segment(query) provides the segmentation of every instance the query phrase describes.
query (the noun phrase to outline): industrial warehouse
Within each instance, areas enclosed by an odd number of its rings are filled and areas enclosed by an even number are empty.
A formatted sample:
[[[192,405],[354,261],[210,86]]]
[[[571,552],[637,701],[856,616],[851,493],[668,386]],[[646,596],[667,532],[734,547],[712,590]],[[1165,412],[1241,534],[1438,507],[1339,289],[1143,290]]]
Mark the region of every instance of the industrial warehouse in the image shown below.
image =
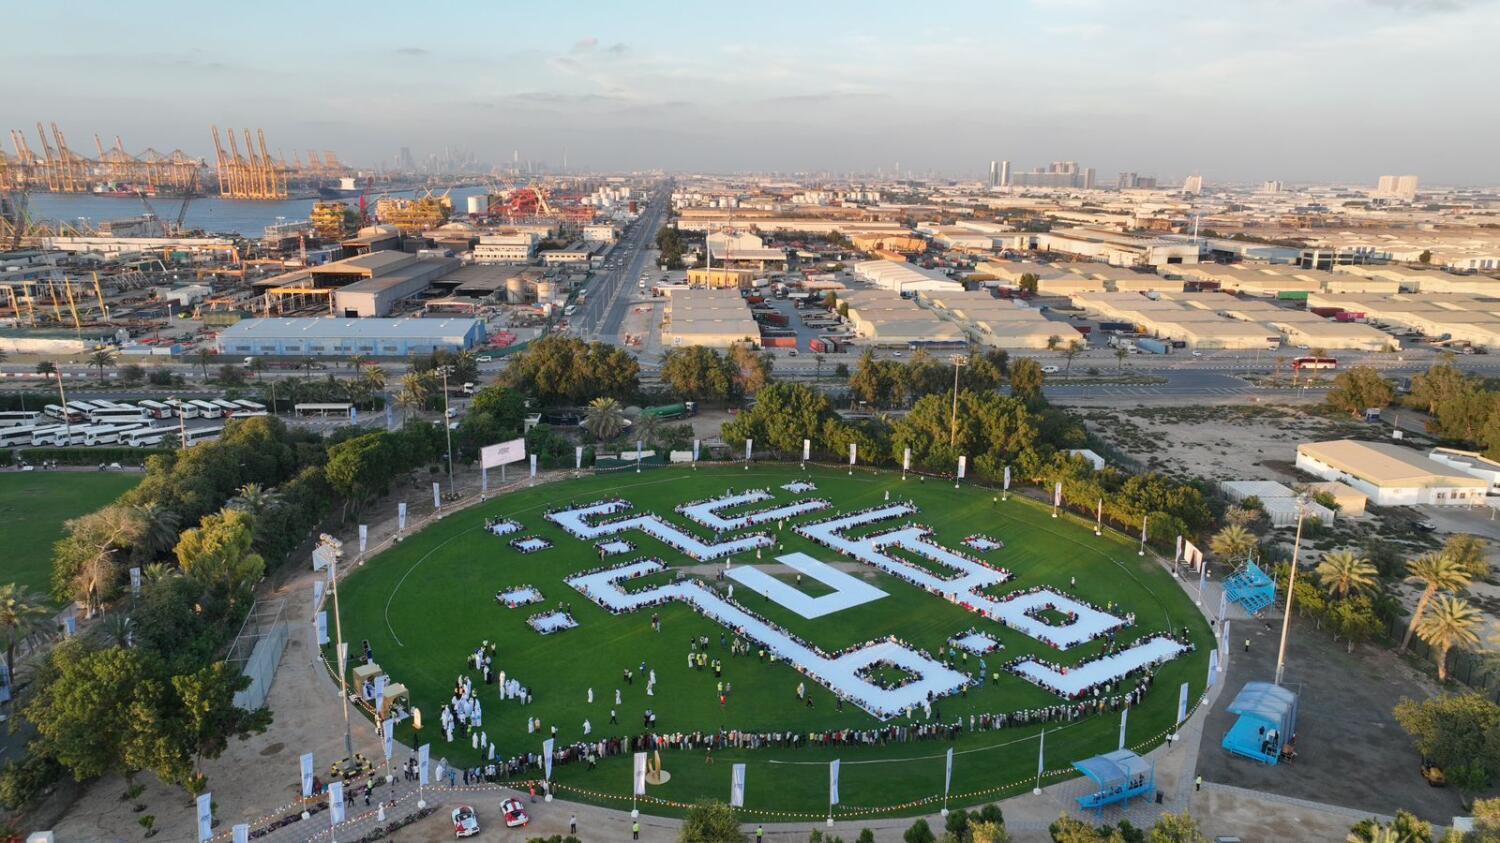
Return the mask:
[[[361,355],[373,357],[403,357],[441,350],[464,351],[476,348],[485,338],[484,322],[471,318],[394,319],[384,318],[340,319],[322,318],[259,318],[243,320],[221,331],[217,340],[217,351],[223,355],[312,357]]]

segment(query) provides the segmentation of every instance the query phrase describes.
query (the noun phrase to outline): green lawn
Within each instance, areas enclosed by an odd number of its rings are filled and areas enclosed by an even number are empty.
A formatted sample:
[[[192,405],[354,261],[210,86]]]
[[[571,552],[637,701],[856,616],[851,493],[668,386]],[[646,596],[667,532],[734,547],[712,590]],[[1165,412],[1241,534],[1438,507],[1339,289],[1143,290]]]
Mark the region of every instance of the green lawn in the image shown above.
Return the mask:
[[[1017,574],[999,593],[1045,584],[1066,591],[1076,575],[1078,597],[1137,613],[1137,625],[1121,633],[1123,643],[1156,631],[1187,629],[1200,648],[1162,667],[1146,700],[1129,717],[1131,745],[1159,737],[1175,717],[1179,684],[1189,681],[1193,700],[1202,692],[1211,637],[1207,624],[1161,566],[1137,557],[1133,540],[1115,535],[1095,538],[1091,523],[1050,518],[1048,509],[1017,497],[998,503],[983,489],[901,479],[898,472],[797,471],[794,466],[620,473],[538,486],[451,516],[370,561],[341,587],[344,630],[354,653],[367,638],[385,671],[411,688],[435,756],[470,765],[477,759],[467,742],[444,743],[435,715],[475,646],[486,639],[500,642],[497,664],[534,691],[532,706],[498,701],[494,688],[484,688],[485,729],[506,755],[538,750],[541,737],[526,734],[525,717],[559,728],[559,744],[580,740],[585,717],[593,722],[592,736],[636,733],[645,708],[656,710],[659,731],[798,731],[873,726],[879,721],[850,705],[837,712],[831,691],[808,681],[813,709],[798,703],[794,690],[803,677],[786,664],[767,664],[719,650],[720,626],[679,603],[658,607],[664,630],[653,633],[647,612],[613,616],[561,582],[570,573],[601,567],[596,551],[542,518],[547,509],[617,496],[703,537],[707,532],[672,511],[677,504],[750,487],[770,488],[780,503],[794,498],[778,486],[808,476],[841,513],[882,503],[885,491],[912,498],[922,511],[911,519],[935,529],[936,542],[963,551],[962,538],[979,531],[1005,542],[1005,547],[980,556]],[[911,814],[930,809],[907,803],[942,793],[944,741],[854,749],[774,749],[717,753],[712,767],[699,755],[669,751],[661,757],[673,779],[649,795],[677,802],[728,797],[732,762],[747,762],[747,808],[816,814],[826,811],[827,760],[842,758],[842,798],[846,806],[892,807]],[[1067,665],[1099,653],[1095,644],[1060,653],[882,573],[868,579],[888,597],[809,621],[745,589],[735,599],[828,652],[895,634],[933,655],[953,636],[977,625],[1006,647],[986,658],[991,672],[1018,655],[1033,654]],[[955,745],[954,806],[1030,788],[1037,757],[1036,727],[964,734]],[[1000,680],[939,702],[944,721],[975,713],[1013,712],[1062,702],[1049,692],[1003,672]],[[1046,737],[1048,770],[1117,746],[1118,714],[1071,722]],[[553,770],[568,796],[621,806],[629,799],[629,759],[611,757],[591,773],[579,764]],[[481,528],[486,516],[506,516],[553,542],[553,548],[523,556]],[[726,709],[719,706],[714,674],[686,666],[690,639],[708,635],[711,657],[721,658],[734,693]],[[544,637],[524,625],[527,615],[567,603],[581,627]],[[606,560],[610,566],[657,555],[673,566],[693,563],[643,533],[625,534],[638,550]],[[495,591],[524,583],[538,587],[544,602],[512,610],[495,603]],[[779,534],[787,552],[802,551],[828,562],[848,561],[786,530]],[[657,694],[647,698],[643,680],[622,686],[621,672],[645,662],[658,673]],[[615,688],[621,687],[620,726],[607,726]],[[977,671],[977,657],[971,656],[958,667]],[[832,514],[827,510],[794,520],[816,520]]]
[[[97,510],[137,484],[141,475],[133,473],[85,471],[75,472],[25,472],[7,471],[0,474],[0,524],[4,525],[5,542],[10,549],[4,554],[6,561],[0,564],[0,583],[13,581],[46,595],[50,585],[52,546],[62,535],[64,521]]]

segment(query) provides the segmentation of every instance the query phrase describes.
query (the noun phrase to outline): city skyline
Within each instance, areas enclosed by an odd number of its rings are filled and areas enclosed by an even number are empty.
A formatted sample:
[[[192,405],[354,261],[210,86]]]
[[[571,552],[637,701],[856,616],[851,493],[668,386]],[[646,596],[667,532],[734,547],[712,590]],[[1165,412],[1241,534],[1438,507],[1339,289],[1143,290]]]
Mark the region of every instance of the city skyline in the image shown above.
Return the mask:
[[[16,10],[0,91],[8,106],[5,130],[56,121],[79,149],[91,153],[96,132],[108,147],[119,134],[130,151],[182,149],[212,159],[209,125],[263,127],[274,150],[335,149],[346,162],[368,167],[392,161],[402,146],[421,159],[451,145],[500,166],[518,158],[594,170],[893,172],[898,161],[903,171],[984,180],[990,160],[1008,160],[1017,174],[1056,160],[1086,161],[1106,184],[1125,171],[1156,175],[1164,184],[1200,173],[1207,182],[1338,182],[1373,186],[1383,173],[1417,173],[1425,186],[1500,184],[1500,168],[1489,148],[1500,133],[1500,117],[1472,110],[1500,65],[1484,41],[1500,24],[1500,6],[1493,2],[1373,0],[1246,3],[1207,10],[1173,2],[1107,4],[1089,0],[1033,0],[999,9],[976,3],[954,3],[940,20],[840,3],[804,7],[776,2],[749,10],[703,9],[688,17],[648,2],[630,17],[600,14],[607,7],[581,3],[571,15],[552,8],[455,5],[410,28],[377,25],[412,10],[396,4],[369,4],[357,20],[336,9],[266,3],[230,28],[183,2],[158,3],[153,13],[104,6],[67,17],[68,39],[55,38],[63,12],[36,6]],[[172,19],[176,37],[161,40],[163,18]],[[1465,113],[1465,124],[1440,118]]]

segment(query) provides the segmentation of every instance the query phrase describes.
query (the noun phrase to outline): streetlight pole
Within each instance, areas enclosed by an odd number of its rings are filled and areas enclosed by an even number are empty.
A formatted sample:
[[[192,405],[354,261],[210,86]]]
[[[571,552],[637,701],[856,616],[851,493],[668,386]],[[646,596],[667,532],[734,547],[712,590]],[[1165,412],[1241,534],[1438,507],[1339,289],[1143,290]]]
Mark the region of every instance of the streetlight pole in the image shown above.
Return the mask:
[[[65,394],[63,380],[63,374],[60,367],[55,367],[54,371],[56,375],[63,417],[68,444],[71,444],[71,411],[68,407]]]
[[[956,354],[952,359],[954,370],[954,380],[950,427],[950,448],[956,448],[957,418],[957,410],[960,367],[964,364],[964,358]]]
[[[341,693],[346,731],[345,740],[346,758],[353,759],[352,738],[352,729],[350,720],[346,665],[343,658],[344,646],[341,630],[341,617],[339,609],[337,566],[337,554],[331,554],[329,563],[330,585],[334,607],[336,644],[335,661],[339,668]]]
[[[1274,685],[1281,686],[1284,677],[1285,657],[1289,633],[1289,626],[1292,613],[1295,580],[1298,566],[1298,557],[1300,549],[1300,539],[1302,532],[1306,509],[1304,496],[1297,497],[1298,517],[1288,582],[1286,604],[1275,672]]]
[[[454,473],[451,436],[451,421],[449,410],[448,376],[451,367],[445,365],[440,368],[443,384],[444,410],[444,417],[443,421],[446,437],[448,470],[450,482],[450,493],[454,487]]]
[[[184,450],[188,447],[185,425],[185,418],[184,411],[181,400],[174,397],[168,400],[174,401],[179,423],[179,434],[181,446]]]

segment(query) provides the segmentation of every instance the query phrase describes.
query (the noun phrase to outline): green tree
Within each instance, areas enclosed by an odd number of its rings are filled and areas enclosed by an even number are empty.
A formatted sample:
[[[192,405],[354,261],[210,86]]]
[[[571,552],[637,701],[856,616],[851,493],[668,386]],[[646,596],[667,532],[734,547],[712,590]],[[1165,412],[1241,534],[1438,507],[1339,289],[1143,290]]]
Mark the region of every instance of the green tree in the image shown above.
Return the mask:
[[[1473,793],[1486,789],[1495,775],[1500,774],[1500,706],[1475,691],[1459,694],[1446,694],[1420,701],[1404,699],[1393,709],[1397,722],[1411,737],[1415,748],[1422,757],[1430,760],[1443,770],[1448,780],[1462,791]]]
[[[144,524],[139,514],[130,506],[112,505],[65,523],[65,536],[54,545],[52,578],[53,594],[60,600],[78,600],[91,615],[102,602],[113,595],[119,574],[119,556],[138,543],[144,532]]]
[[[1039,276],[1034,273],[1023,273],[1018,281],[1019,290],[1028,295],[1037,295],[1039,284]]]
[[[345,498],[347,511],[357,513],[365,503],[386,492],[395,474],[393,467],[395,458],[390,449],[387,437],[378,432],[359,436],[329,447],[325,474],[334,491]]]
[[[663,356],[660,371],[661,380],[682,400],[722,402],[727,399],[734,385],[734,372],[730,363],[716,350],[702,346],[695,345],[668,349]]]
[[[145,379],[146,375],[144,368],[140,365],[131,363],[121,367],[121,379],[125,384],[132,385],[140,384]]]
[[[1378,572],[1373,564],[1346,549],[1327,553],[1316,567],[1315,572],[1324,588],[1332,595],[1343,601],[1353,594],[1363,593],[1373,588],[1378,580]]]
[[[17,644],[44,628],[50,612],[39,596],[34,594],[27,587],[14,583],[0,584],[0,632],[5,638],[5,667],[14,687],[15,681],[15,671],[14,654]]]
[[[722,434],[726,442],[737,443],[750,438],[761,448],[771,450],[779,455],[800,454],[803,439],[813,440],[822,448],[822,432],[827,424],[839,421],[827,398],[819,391],[798,383],[774,382],[761,391],[754,406],[740,413],[722,426]]]
[[[1333,627],[1336,638],[1343,638],[1346,642],[1347,651],[1351,653],[1357,645],[1375,635],[1382,626],[1371,598],[1365,595],[1360,595],[1350,599],[1343,599],[1334,604],[1328,612],[1328,619]]]
[[[1227,564],[1235,564],[1252,556],[1258,548],[1258,541],[1250,531],[1239,524],[1231,523],[1212,536],[1209,543],[1210,550],[1218,560]]]
[[[1096,828],[1085,822],[1063,814],[1048,827],[1053,843],[1125,843],[1125,837],[1119,830],[1105,827]]]
[[[553,334],[532,342],[526,350],[513,355],[501,379],[504,384],[536,399],[541,406],[580,405],[595,397],[613,397],[623,401],[631,400],[639,391],[639,364],[632,355],[623,349],[602,343],[588,344],[575,337]]]
[[[1423,620],[1428,606],[1437,592],[1457,592],[1467,587],[1471,579],[1467,571],[1446,553],[1429,553],[1408,562],[1406,582],[1421,585],[1422,589],[1398,651],[1404,653],[1407,649],[1413,635]]]
[[[103,380],[105,370],[110,367],[114,366],[116,362],[116,354],[113,350],[106,348],[99,348],[94,350],[88,355],[87,362],[89,366],[98,370],[99,376]]]
[[[981,820],[973,820],[969,825],[970,843],[1012,843],[1012,839],[1003,824]]]
[[[678,837],[680,843],[743,843],[744,838],[739,829],[739,816],[735,809],[721,802],[713,801],[704,801],[696,804],[689,808],[684,816]]]
[[[193,355],[194,362],[199,366],[203,381],[208,381],[208,365],[213,362],[217,355],[216,350],[211,347],[203,346],[197,349]]]
[[[42,360],[36,364],[35,369],[36,373],[49,376],[56,374],[58,370],[56,364],[48,360]]]
[[[1433,648],[1437,665],[1439,682],[1447,680],[1447,656],[1453,647],[1467,648],[1476,645],[1480,641],[1475,630],[1482,624],[1482,616],[1465,601],[1447,594],[1438,596],[1431,604],[1430,611],[1416,627],[1416,635]]]
[[[22,717],[36,728],[38,734],[32,745],[32,752],[57,760],[79,781],[95,778],[122,766],[125,744],[140,726],[131,711],[140,685],[156,673],[149,655],[140,651],[117,648],[94,650],[80,637],[64,641],[55,648],[39,676],[30,701],[22,708]]]
[[[1062,339],[1060,335],[1053,334],[1048,337],[1046,341],[1046,347],[1048,351],[1056,351],[1058,347],[1062,344]]]
[[[1478,580],[1486,579],[1490,573],[1490,567],[1486,557],[1486,548],[1484,540],[1473,534],[1467,533],[1460,533],[1451,536],[1445,543],[1441,554],[1449,558],[1473,579]]]
[[[1028,402],[1034,402],[1040,398],[1045,376],[1041,369],[1041,365],[1033,359],[1023,358],[1011,365],[1009,373],[1012,395]]]
[[[1373,819],[1364,819],[1352,826],[1346,840],[1350,843],[1417,843],[1433,843],[1433,833],[1431,825],[1405,810],[1398,810],[1393,822],[1388,825],[1383,824]]]
[[[233,364],[224,364],[219,367],[218,371],[217,380],[221,385],[233,387],[243,385],[246,381],[244,370],[240,367]]]
[[[599,397],[590,402],[582,425],[598,442],[608,442],[620,435],[626,429],[626,421],[622,407],[616,399],[608,397]]]
[[[1019,462],[1028,455],[1034,456],[1038,431],[1036,418],[1021,399],[995,393],[977,394],[962,390],[958,395],[956,417],[951,399],[940,395],[929,395],[919,400],[908,414],[895,423],[891,443],[891,454],[899,456],[910,447],[915,465],[939,472],[955,472],[959,456],[968,456],[979,473],[992,478],[999,476],[1005,465]]]
[[[1395,396],[1394,388],[1379,372],[1369,366],[1357,366],[1340,373],[1335,379],[1332,388],[1326,396],[1326,401],[1329,406],[1357,417],[1362,417],[1367,409],[1383,409],[1391,404]]]
[[[227,597],[231,602],[248,597],[249,590],[265,572],[265,559],[252,551],[254,518],[247,511],[227,509],[203,517],[199,527],[185,530],[174,550],[179,565],[186,575],[204,587]]]
[[[769,352],[759,351],[747,343],[734,343],[730,347],[727,359],[731,371],[735,391],[741,396],[755,396],[771,381],[775,358]]]
[[[1063,354],[1065,361],[1064,377],[1066,377],[1070,371],[1073,360],[1082,353],[1083,347],[1079,340],[1073,339],[1064,347]]]
[[[1127,358],[1128,358],[1128,350],[1123,347],[1117,347],[1114,353],[1117,361],[1117,368],[1122,372]]]
[[[1181,814],[1163,813],[1147,835],[1147,843],[1208,843],[1208,839],[1199,829],[1196,821],[1187,812]]]
[[[171,683],[177,705],[170,722],[183,745],[191,750],[195,768],[200,767],[202,759],[217,759],[227,749],[231,738],[246,739],[267,729],[272,719],[270,709],[251,711],[236,707],[233,702],[236,693],[250,686],[252,680],[222,661],[216,661],[191,674],[171,677]]]
[[[919,818],[905,831],[902,838],[905,843],[936,843],[936,838],[925,819]]]

